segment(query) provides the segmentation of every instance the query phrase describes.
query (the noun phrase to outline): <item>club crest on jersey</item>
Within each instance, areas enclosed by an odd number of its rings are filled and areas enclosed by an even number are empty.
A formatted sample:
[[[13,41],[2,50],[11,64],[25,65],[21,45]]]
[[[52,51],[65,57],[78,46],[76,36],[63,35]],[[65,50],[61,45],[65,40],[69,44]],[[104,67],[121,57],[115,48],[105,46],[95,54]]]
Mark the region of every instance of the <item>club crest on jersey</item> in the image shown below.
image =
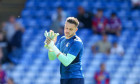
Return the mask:
[[[68,47],[69,43],[68,44],[67,42],[66,47]]]

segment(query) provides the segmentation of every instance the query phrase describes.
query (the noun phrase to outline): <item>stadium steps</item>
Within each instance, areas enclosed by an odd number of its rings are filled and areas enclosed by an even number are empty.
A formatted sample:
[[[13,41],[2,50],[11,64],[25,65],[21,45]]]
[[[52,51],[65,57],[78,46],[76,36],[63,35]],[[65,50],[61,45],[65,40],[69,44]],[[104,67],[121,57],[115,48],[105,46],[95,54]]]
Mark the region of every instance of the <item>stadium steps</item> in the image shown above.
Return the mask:
[[[0,19],[1,17],[0,22],[5,21],[7,20],[10,15],[12,15],[19,16],[21,11],[22,9],[23,11],[24,4],[26,0],[2,0],[0,3]]]

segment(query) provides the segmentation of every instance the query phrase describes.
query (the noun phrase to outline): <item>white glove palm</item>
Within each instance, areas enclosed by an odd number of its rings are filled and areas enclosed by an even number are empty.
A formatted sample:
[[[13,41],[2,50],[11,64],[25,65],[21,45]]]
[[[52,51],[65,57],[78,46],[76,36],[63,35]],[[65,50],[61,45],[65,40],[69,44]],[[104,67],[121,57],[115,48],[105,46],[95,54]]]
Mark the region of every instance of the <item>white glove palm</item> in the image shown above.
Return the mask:
[[[58,33],[54,33],[54,31],[50,30],[50,32],[45,31],[44,35],[46,38],[51,38],[49,39],[53,40],[60,34]],[[45,43],[44,47],[50,50],[51,50],[50,46],[49,48],[47,44],[47,39],[46,39],[44,43]]]

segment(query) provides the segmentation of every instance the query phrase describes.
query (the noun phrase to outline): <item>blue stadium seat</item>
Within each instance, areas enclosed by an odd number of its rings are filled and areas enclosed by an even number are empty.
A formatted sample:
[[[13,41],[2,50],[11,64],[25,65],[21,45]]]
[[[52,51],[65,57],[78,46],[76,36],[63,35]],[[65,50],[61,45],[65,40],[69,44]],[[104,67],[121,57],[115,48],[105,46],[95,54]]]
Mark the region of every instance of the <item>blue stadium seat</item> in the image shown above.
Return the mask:
[[[120,2],[118,7],[121,9],[123,9],[128,10],[131,6],[131,4],[127,1],[123,1],[125,2]]]
[[[46,9],[48,5],[49,4],[45,2],[47,1],[39,1],[37,5],[38,7],[38,8],[42,9]]]
[[[26,8],[34,8],[36,5],[34,1],[27,1],[25,5]]]
[[[140,16],[140,11],[138,10],[134,11],[132,11],[131,16],[134,20],[134,18],[137,19],[135,18],[140,18],[139,14]]]
[[[118,10],[117,15],[120,19],[121,18],[128,17],[130,13],[128,13],[130,12],[123,9],[120,10]]]
[[[111,2],[105,2],[104,4],[106,9],[110,9],[111,11],[115,12],[116,8],[117,10],[118,5],[119,4],[114,1],[109,1]]]
[[[98,1],[94,2],[93,3],[93,7],[97,9],[99,8],[103,8],[102,2]]]
[[[136,29],[132,26],[134,26],[132,21],[128,21],[124,23],[123,26],[125,29]]]

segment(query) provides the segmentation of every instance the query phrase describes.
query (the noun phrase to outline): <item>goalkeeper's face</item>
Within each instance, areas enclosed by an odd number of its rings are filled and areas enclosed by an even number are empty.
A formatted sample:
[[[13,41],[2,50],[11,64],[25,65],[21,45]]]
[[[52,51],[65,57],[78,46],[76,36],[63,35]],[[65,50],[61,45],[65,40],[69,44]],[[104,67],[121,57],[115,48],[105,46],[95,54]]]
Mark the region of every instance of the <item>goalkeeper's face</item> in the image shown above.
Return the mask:
[[[64,33],[66,38],[68,39],[75,35],[75,34],[78,29],[75,25],[76,24],[72,24],[68,22],[65,23]]]

